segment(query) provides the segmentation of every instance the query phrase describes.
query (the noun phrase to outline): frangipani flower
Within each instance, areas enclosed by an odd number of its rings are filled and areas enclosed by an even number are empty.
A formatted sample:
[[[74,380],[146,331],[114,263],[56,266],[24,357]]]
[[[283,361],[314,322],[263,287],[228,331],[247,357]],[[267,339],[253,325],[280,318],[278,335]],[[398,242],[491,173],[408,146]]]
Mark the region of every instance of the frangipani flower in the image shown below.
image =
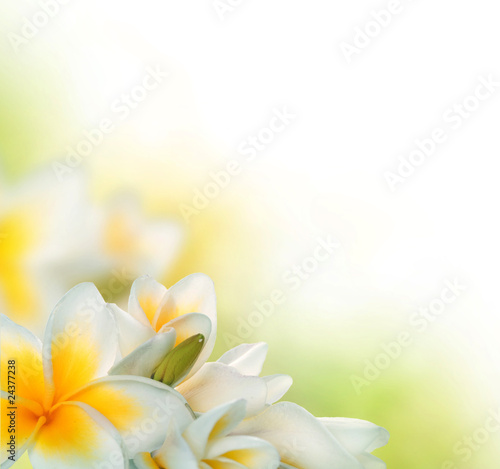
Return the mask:
[[[46,330],[43,346],[33,334],[1,315],[1,345],[2,361],[13,367],[2,366],[1,380],[2,434],[1,468],[10,467],[26,450],[35,469],[56,469],[100,467],[128,468],[128,460],[139,451],[154,451],[164,442],[168,421],[173,418],[180,425],[188,425],[193,419],[181,395],[169,387],[155,381],[133,376],[104,376],[115,360],[118,344],[116,329],[112,315],[94,285],[87,283],[76,286],[61,299],[50,316]],[[4,418],[13,407],[16,434],[16,450],[8,453],[10,419]],[[15,375],[8,373],[14,369]]]
[[[241,398],[246,401],[247,417],[255,415],[261,412],[269,406],[283,397],[293,383],[292,377],[286,375],[278,374],[259,378],[269,348],[266,343],[257,343],[255,344],[242,344],[225,353],[217,362],[206,363],[196,374],[176,388],[186,399],[192,409],[196,412],[206,412],[222,404]]]
[[[0,309],[9,312],[9,316],[21,325],[42,331],[47,318],[47,314],[68,289],[77,283],[88,278],[98,281],[103,287],[102,294],[109,300],[127,289],[135,278],[145,272],[149,272],[153,275],[164,275],[174,262],[184,236],[183,230],[179,224],[170,220],[147,220],[134,199],[119,197],[100,206],[90,202],[86,189],[86,179],[78,172],[58,183],[53,172],[46,170],[29,177],[20,185],[8,187],[4,184],[0,185],[0,289]]]
[[[234,469],[276,469],[279,465],[279,454],[273,446],[264,440],[250,436],[240,436],[228,435],[244,419],[246,412],[246,405],[244,400],[238,400],[215,408],[201,416],[181,431],[178,426],[171,422],[165,442],[160,449],[152,453],[140,453],[133,459],[137,469]]]
[[[167,383],[177,389],[186,399],[194,411],[204,413],[224,403],[243,398],[247,403],[247,415],[254,415],[281,398],[292,384],[292,379],[286,375],[259,376],[269,347],[264,343],[240,345],[226,353],[216,363],[204,363],[212,351],[215,340],[216,312],[215,291],[211,279],[204,274],[192,274],[179,282],[168,290],[149,276],[141,277],[132,286],[128,314],[115,305],[110,305],[115,315],[119,330],[121,352],[125,358],[110,370],[111,375],[130,374],[146,377],[152,377],[171,350],[200,336],[206,337],[206,343],[194,364]]]
[[[389,438],[389,434],[385,429],[369,422],[354,419],[334,418],[317,419],[303,408],[290,402],[281,402],[270,407],[259,415],[244,421],[234,430],[232,434],[243,435],[250,435],[267,440],[280,452],[283,469],[330,469],[334,468],[351,469],[385,469],[385,463],[369,453],[386,444]]]
[[[276,469],[279,465],[279,455],[275,448],[266,441],[250,436],[233,436],[228,434],[245,418],[245,401],[238,400],[215,408],[199,417],[182,430],[171,421],[165,441],[161,448],[151,454],[147,453],[140,453],[133,459],[137,469],[208,469],[212,468],[243,469]]]
[[[110,305],[118,326],[120,350],[124,359],[111,370],[109,374],[133,374],[149,378],[157,369],[165,357],[171,350],[195,336],[200,337],[203,343],[194,363],[185,372],[168,384],[173,386],[197,372],[212,352],[216,336],[216,302],[214,286],[212,280],[204,274],[192,274],[168,289],[149,276],[145,276],[136,280],[132,286],[127,314],[115,305]]]
[[[225,353],[217,362],[204,363],[215,339],[215,295],[212,280],[201,274],[193,274],[168,290],[150,277],[142,277],[133,284],[128,314],[114,305],[106,304],[92,283],[80,284],[62,298],[50,316],[43,346],[31,333],[2,316],[2,356],[8,364],[2,367],[2,413],[10,418],[2,419],[2,469],[9,467],[26,451],[35,469],[87,468],[200,469],[384,469],[385,464],[369,453],[387,442],[388,432],[369,422],[351,419],[317,419],[301,407],[287,402],[276,404],[293,382],[287,375],[260,376],[267,351],[267,343],[243,344]],[[9,429],[13,424],[16,431],[14,443],[9,438]]]

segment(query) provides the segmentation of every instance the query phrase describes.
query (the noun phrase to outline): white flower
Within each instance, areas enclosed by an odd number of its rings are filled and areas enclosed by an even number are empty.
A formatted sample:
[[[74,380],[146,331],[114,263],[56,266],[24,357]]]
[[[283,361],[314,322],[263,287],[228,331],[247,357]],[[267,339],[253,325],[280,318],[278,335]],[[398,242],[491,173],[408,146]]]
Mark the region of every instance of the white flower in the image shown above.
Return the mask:
[[[386,430],[371,423],[353,419],[318,419],[299,406],[287,402],[275,404],[287,392],[293,381],[288,375],[260,376],[268,348],[266,343],[240,345],[227,352],[217,362],[203,363],[212,349],[205,350],[188,376],[180,374],[174,384],[176,389],[186,400],[192,410],[201,416],[187,430],[173,424],[169,428],[167,439],[158,452],[136,456],[137,467],[176,469],[181,468],[242,467],[224,460],[206,464],[202,458],[224,458],[230,446],[228,442],[201,446],[205,449],[196,451],[195,438],[204,438],[204,423],[209,422],[214,425],[220,409],[238,409],[240,423],[224,433],[224,438],[241,438],[256,437],[258,441],[265,440],[276,448],[280,455],[280,467],[284,469],[381,469],[386,465],[370,453],[387,442],[388,434]],[[129,314],[114,308],[119,327],[123,354],[130,353],[110,372],[151,376],[164,358],[184,344],[198,341],[197,334],[206,334],[211,344],[214,339],[211,326],[215,327],[215,297],[212,284],[208,277],[196,274],[181,281],[168,291],[151,278],[141,278],[134,284],[129,305]],[[170,360],[174,367],[179,362],[174,357]]]
[[[106,376],[106,372],[115,360],[118,344],[116,331],[112,316],[94,285],[87,283],[76,286],[62,298],[53,311],[48,322],[43,345],[33,334],[1,315],[1,330],[2,377],[1,381],[2,433],[1,468],[6,469],[27,450],[34,469],[56,469],[100,467],[125,468],[130,458],[139,451],[152,451],[160,446],[165,438],[169,420],[175,420],[178,425],[187,425],[193,419],[181,395],[169,387],[155,381],[134,376]],[[8,375],[9,365],[14,369],[15,389],[16,455],[7,453],[8,427],[12,419],[6,418],[12,397]]]
[[[232,434],[245,435],[250,435],[264,439],[272,444],[280,452],[283,468],[306,469],[382,469],[386,467],[382,461],[369,453],[388,443],[389,435],[385,429],[369,422],[353,419],[338,419],[332,418],[318,419],[301,407],[295,404],[287,402],[281,402],[270,407],[259,415],[244,421],[234,430]]]
[[[209,469],[213,468],[242,469],[276,469],[279,465],[279,454],[273,446],[264,440],[250,436],[240,436],[230,435],[231,431],[242,421],[246,414],[245,401],[237,400],[220,406],[201,416],[181,431],[175,423],[171,421],[165,442],[160,449],[152,453],[140,453],[133,459],[137,469]]]
[[[141,277],[133,283],[127,314],[115,305],[106,304],[92,283],[80,284],[63,297],[50,316],[43,345],[30,333],[2,315],[1,356],[17,364],[17,457],[27,450],[34,469],[56,469],[96,467],[156,469],[385,469],[385,464],[370,453],[388,442],[388,431],[371,423],[360,420],[339,418],[316,418],[300,406],[287,402],[276,403],[289,389],[293,380],[287,375],[260,376],[268,348],[266,343],[243,344],[227,352],[217,362],[205,363],[215,343],[216,317],[215,291],[212,281],[205,275],[193,273],[168,290],[150,277]],[[2,419],[2,469],[12,465],[6,453],[9,419]],[[7,368],[2,366],[2,412],[6,416],[9,403]]]
[[[206,363],[196,374],[176,388],[186,399],[191,407],[196,412],[206,412],[219,405],[238,399],[245,399],[247,406],[247,417],[260,413],[267,407],[280,399],[288,390],[293,382],[290,376],[279,374],[263,377],[259,377],[267,354],[268,346],[264,342],[255,344],[242,344],[227,352],[216,362]]]
[[[192,337],[201,334],[204,339],[204,345],[194,364],[174,382],[169,384],[173,386],[192,375],[205,363],[213,349],[216,337],[216,302],[214,286],[212,280],[204,274],[192,274],[168,289],[149,276],[142,277],[136,280],[132,286],[127,313],[114,305],[110,305],[115,317],[118,328],[121,354],[124,358],[111,370],[110,374],[128,374],[149,377],[153,374],[170,351]]]

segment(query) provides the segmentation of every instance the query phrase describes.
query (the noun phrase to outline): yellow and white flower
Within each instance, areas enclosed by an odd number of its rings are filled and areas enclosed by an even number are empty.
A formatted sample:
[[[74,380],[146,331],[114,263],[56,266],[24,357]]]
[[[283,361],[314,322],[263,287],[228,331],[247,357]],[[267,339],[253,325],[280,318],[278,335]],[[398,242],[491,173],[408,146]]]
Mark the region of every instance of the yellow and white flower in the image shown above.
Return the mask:
[[[118,328],[120,349],[123,359],[111,370],[109,374],[132,374],[149,378],[157,369],[169,351],[194,336],[203,335],[203,347],[192,366],[177,379],[168,384],[174,386],[196,373],[208,358],[215,344],[217,319],[215,290],[212,280],[204,274],[191,274],[168,289],[149,276],[139,277],[132,286],[127,313],[114,305],[109,305],[115,317]]]
[[[79,284],[63,297],[52,312],[47,326],[43,345],[33,334],[1,315],[1,345],[2,365],[9,364],[14,367],[2,366],[1,375],[2,437],[1,469],[9,468],[26,450],[35,469],[56,469],[100,467],[104,463],[113,468],[127,468],[129,459],[138,452],[156,450],[165,439],[169,421],[173,419],[180,425],[188,425],[192,420],[192,415],[181,395],[169,387],[155,381],[134,376],[105,376],[116,357],[118,342],[116,328],[113,318],[101,296],[93,284]],[[2,418],[11,410],[15,428],[15,450],[8,452],[10,419]]]
[[[133,469],[385,469],[385,464],[370,453],[388,442],[388,431],[374,424],[356,419],[330,418],[317,419],[299,405],[279,401],[293,383],[288,375],[260,376],[268,349],[265,343],[243,344],[227,352],[217,362],[205,363],[215,340],[216,318],[215,290],[212,281],[205,275],[193,273],[168,290],[150,277],[140,277],[132,286],[128,312],[105,302],[92,283],[79,284],[63,297],[52,312],[47,325],[44,344],[24,328],[1,315],[2,336],[1,341],[2,365],[1,383],[2,415],[12,415],[2,421],[1,469],[9,467],[26,451],[35,469],[56,469],[98,467]],[[8,430],[14,421],[16,432],[14,444],[10,439]]]
[[[217,362],[205,363],[213,348],[216,334],[216,303],[214,286],[210,278],[202,274],[192,274],[168,289],[148,276],[140,278],[133,284],[129,301],[128,314],[115,305],[110,305],[118,325],[121,353],[124,358],[109,371],[112,376],[125,374],[147,377],[153,376],[171,350],[184,344],[190,339],[203,336],[205,343],[194,364],[167,382],[183,395],[195,412],[204,413],[218,406],[237,399],[245,399],[248,416],[257,414],[282,397],[292,384],[292,379],[286,375],[259,376],[265,360],[268,348],[266,343],[243,344],[224,354]]]
[[[237,400],[218,407],[203,415],[183,429],[171,422],[165,442],[160,449],[152,453],[139,453],[134,459],[134,463],[137,469],[212,469],[216,468],[239,469],[277,469],[280,463],[280,458],[276,449],[270,444],[264,440],[250,436],[242,436],[230,435],[231,431],[243,420],[246,414],[246,405],[244,400]]]

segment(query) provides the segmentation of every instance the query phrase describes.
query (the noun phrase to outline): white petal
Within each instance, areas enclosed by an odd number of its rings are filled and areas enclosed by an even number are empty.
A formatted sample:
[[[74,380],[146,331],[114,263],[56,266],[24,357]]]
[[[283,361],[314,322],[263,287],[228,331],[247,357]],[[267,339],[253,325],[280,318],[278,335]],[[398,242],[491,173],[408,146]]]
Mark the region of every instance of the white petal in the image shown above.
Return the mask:
[[[339,443],[315,417],[298,405],[286,402],[281,402],[270,407],[254,418],[243,421],[233,433],[244,435],[251,435],[265,439],[279,451],[283,462],[299,469],[330,469],[338,467],[344,469],[362,469],[362,465]]]
[[[70,467],[75,469],[104,466],[111,469],[122,469],[128,467],[128,460],[124,455],[124,447],[120,435],[106,419],[96,411],[81,403],[67,402],[57,407],[51,414],[51,418],[38,432],[35,443],[28,451],[31,463],[35,469],[66,469]]]
[[[186,399],[194,411],[204,413],[222,404],[239,399],[244,399],[247,404],[247,416],[252,416],[262,411],[266,407],[267,390],[267,386],[265,382],[262,378],[250,376],[244,376],[235,369],[221,363],[207,363],[192,377],[176,388]]]
[[[158,469],[158,467],[153,461],[153,464],[149,463],[149,461],[143,461],[143,458],[147,458],[149,456],[150,458],[150,453],[140,453],[135,456],[134,460],[130,460],[129,463],[129,469]]]
[[[187,442],[182,437],[175,423],[172,420],[169,425],[166,438],[161,448],[153,453],[153,458],[162,468],[175,469],[198,469],[198,461]]]
[[[245,467],[251,469],[277,469],[280,463],[280,457],[277,450],[265,440],[249,436],[230,436],[225,438],[219,439],[210,445],[209,449],[204,459],[209,460],[224,457],[231,459]]]
[[[145,325],[123,310],[114,304],[108,304],[109,309],[113,315],[118,329],[118,336],[121,355],[122,357],[126,356],[155,335],[155,331],[150,324]]]
[[[164,328],[171,328],[175,329],[177,335],[176,344],[177,345],[194,335],[201,333],[205,339],[205,344],[198,358],[188,374],[182,381],[184,381],[196,373],[205,363],[208,357],[206,352],[212,331],[212,323],[206,315],[199,313],[188,313],[172,320],[162,327],[160,330],[164,330]]]
[[[39,404],[43,404],[44,382],[44,376],[42,362],[42,345],[39,339],[33,335],[30,331],[10,320],[7,316],[0,314],[0,333],[1,356],[16,361],[16,373],[23,378],[16,381],[16,394],[20,397],[38,402]],[[1,373],[1,381],[5,388],[8,379],[7,362],[2,360]]]
[[[118,350],[118,341],[116,325],[112,316],[97,288],[91,283],[82,283],[73,288],[61,299],[52,312],[46,328],[43,347],[43,358],[46,388],[48,392],[46,397],[48,406],[52,401],[52,397],[56,401],[63,396],[79,388],[94,379],[105,375],[114,363]]]
[[[167,291],[166,287],[162,285],[150,276],[144,276],[135,280],[131,288],[131,291],[129,299],[128,311],[131,315],[145,326],[154,325],[154,318],[158,308],[163,298]]]
[[[165,439],[167,427],[170,420],[174,419],[180,426],[187,426],[193,419],[184,399],[180,394],[171,388],[154,380],[132,376],[108,376],[86,386],[68,398],[73,401],[84,402],[98,411],[108,419],[120,433],[129,451],[129,456],[133,456],[139,452],[151,452],[159,448]]]
[[[244,400],[237,400],[220,406],[202,415],[187,427],[183,434],[184,439],[187,441],[197,458],[201,461],[206,452],[206,447],[210,440],[220,438],[225,436],[241,422],[245,418],[246,410],[246,404]]]
[[[169,351],[174,348],[176,340],[176,332],[173,328],[166,332],[157,334],[152,338],[140,346],[115,365],[108,373],[110,375],[130,375],[141,376],[149,379],[159,366]]]
[[[241,373],[245,375],[252,375],[256,376],[260,375],[268,350],[268,345],[263,342],[252,344],[242,344],[230,350],[221,356],[221,358],[217,361],[234,367]]]
[[[385,463],[369,453],[387,444],[389,440],[389,432],[383,428],[367,421],[355,419],[341,418],[320,418],[319,420],[338,441],[352,454],[361,462],[366,469],[377,469],[385,467]]]
[[[199,313],[188,313],[172,320],[163,326],[160,330],[164,330],[166,328],[174,328],[177,333],[177,340],[176,345],[194,335],[200,333],[204,335],[206,340],[211,333],[212,323],[208,317]]]
[[[201,273],[197,273],[188,276],[183,279],[170,288],[164,297],[158,310],[153,325],[157,331],[165,324],[180,316],[190,313],[199,313],[208,317],[211,322],[211,335],[206,337],[206,345],[200,356],[198,363],[205,363],[209,357],[215,344],[217,327],[216,297],[213,281],[207,276]]]
[[[290,376],[281,374],[277,374],[264,377],[263,378],[267,385],[268,391],[267,395],[266,404],[270,405],[273,404],[282,398],[293,384],[293,380]]]

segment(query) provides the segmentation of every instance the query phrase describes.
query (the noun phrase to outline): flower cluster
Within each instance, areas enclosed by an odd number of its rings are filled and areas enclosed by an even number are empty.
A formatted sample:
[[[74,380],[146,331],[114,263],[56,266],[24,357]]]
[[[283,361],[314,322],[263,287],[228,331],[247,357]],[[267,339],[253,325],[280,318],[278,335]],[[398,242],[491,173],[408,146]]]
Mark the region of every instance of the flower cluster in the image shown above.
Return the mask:
[[[30,332],[1,315],[1,345],[2,361],[1,377],[2,429],[1,469],[11,467],[26,450],[34,469],[100,468],[179,469],[385,469],[385,464],[370,453],[388,442],[388,431],[367,421],[339,418],[316,418],[298,405],[279,401],[293,383],[287,375],[260,376],[267,351],[267,344],[243,344],[227,352],[217,362],[207,362],[215,342],[217,321],[215,292],[212,281],[204,274],[192,274],[168,289],[149,277],[140,277],[132,286],[127,312],[115,305],[106,303],[92,283],[78,284],[60,300],[49,318],[43,344]],[[12,419],[2,418],[12,411]],[[15,372],[10,374],[7,362]]]

